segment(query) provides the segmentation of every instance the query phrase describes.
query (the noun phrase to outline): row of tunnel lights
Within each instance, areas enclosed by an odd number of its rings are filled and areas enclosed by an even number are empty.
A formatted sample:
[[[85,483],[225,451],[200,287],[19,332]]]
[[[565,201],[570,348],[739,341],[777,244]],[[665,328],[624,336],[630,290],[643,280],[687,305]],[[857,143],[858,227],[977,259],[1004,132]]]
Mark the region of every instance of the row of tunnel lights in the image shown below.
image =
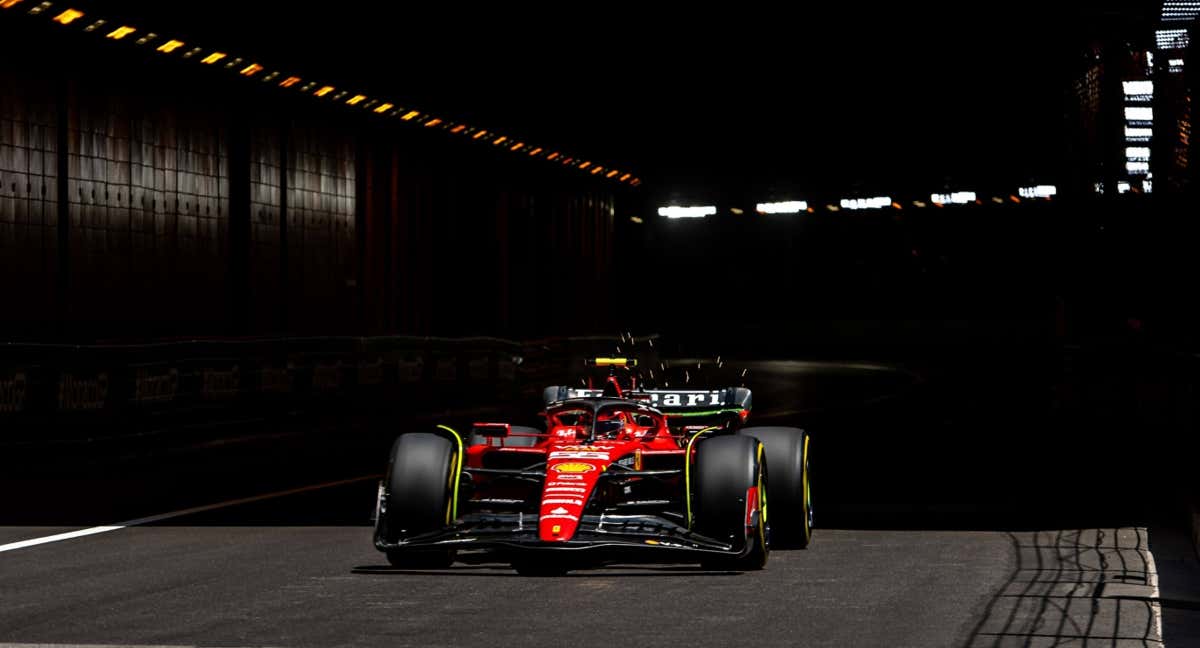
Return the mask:
[[[893,208],[901,210],[904,206],[886,195],[866,198],[842,198],[837,205],[832,204],[824,205],[827,211]],[[981,205],[985,203],[972,191],[955,191],[957,192],[931,194],[930,201],[912,200],[913,207],[924,208],[930,206],[941,207],[948,204],[958,205],[975,204]],[[658,208],[658,215],[669,219],[698,218],[714,215],[718,212],[717,206],[686,206],[672,205]],[[803,212],[814,213],[816,209],[803,200],[757,203],[755,211],[760,214],[797,214]],[[1037,185],[1019,188],[1018,193],[1007,197],[1007,202],[1020,203],[1023,199],[1036,200],[1040,199],[1049,200],[1058,193],[1055,185]],[[743,209],[735,207],[729,210],[733,215],[741,215],[745,213]],[[992,203],[1005,204],[1005,197],[991,197]],[[643,219],[635,216],[631,220],[636,223],[642,223]]]
[[[431,128],[440,128],[456,135],[462,135],[519,153],[538,158],[636,187],[641,184],[641,180],[630,173],[596,164],[591,161],[567,155],[559,151],[549,150],[494,132],[439,118],[417,110],[400,107],[394,104],[347,91],[296,76],[284,76],[283,72],[273,71],[257,76],[265,70],[264,65],[219,51],[211,51],[204,56],[205,49],[200,47],[187,48],[187,44],[180,40],[165,38],[153,32],[147,32],[134,40],[138,46],[151,44],[157,52],[168,55],[183,49],[182,58],[187,59],[198,57],[201,64],[214,65],[222,62],[225,69],[234,70],[246,78],[258,77],[265,83],[274,83],[284,89],[296,88],[300,92],[350,106],[370,110],[374,113]],[[123,25],[112,28],[105,19],[96,19],[82,30],[89,33],[100,31],[108,40],[121,41],[138,33],[138,28]],[[53,22],[66,26],[82,19],[85,14],[77,9],[68,8],[53,15]],[[40,2],[27,12],[32,15],[51,14],[52,2]],[[10,9],[25,0],[0,0],[0,9]]]

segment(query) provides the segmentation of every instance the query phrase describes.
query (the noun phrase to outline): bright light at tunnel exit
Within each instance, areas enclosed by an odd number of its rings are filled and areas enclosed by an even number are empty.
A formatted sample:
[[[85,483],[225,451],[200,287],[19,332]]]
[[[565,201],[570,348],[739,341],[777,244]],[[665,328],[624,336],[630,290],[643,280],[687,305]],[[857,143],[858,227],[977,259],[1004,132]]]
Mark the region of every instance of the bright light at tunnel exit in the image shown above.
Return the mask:
[[[716,214],[717,210],[716,206],[667,206],[658,208],[658,215],[664,217],[672,219],[685,218],[700,218]]]

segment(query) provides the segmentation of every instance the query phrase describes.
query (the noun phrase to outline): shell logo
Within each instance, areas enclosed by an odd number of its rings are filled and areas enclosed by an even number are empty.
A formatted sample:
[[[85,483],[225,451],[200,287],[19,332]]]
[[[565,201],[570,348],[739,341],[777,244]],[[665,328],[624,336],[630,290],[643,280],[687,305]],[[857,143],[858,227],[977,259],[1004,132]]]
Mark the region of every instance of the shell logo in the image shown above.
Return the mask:
[[[597,468],[593,464],[573,462],[559,464],[552,467],[553,470],[560,473],[584,473],[593,471]]]

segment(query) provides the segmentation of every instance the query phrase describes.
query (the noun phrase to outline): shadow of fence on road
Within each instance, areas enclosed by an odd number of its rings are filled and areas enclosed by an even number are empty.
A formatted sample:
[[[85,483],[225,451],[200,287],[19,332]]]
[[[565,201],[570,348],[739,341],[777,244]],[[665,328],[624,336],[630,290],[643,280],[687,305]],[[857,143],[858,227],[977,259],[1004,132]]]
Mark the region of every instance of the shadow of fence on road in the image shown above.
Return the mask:
[[[1049,646],[1162,646],[1160,612],[1156,603],[1149,598],[1156,580],[1149,561],[1148,535],[1145,527],[1072,530],[1009,532],[1017,565],[1008,580],[987,606],[984,615],[971,634],[967,645],[972,647]]]

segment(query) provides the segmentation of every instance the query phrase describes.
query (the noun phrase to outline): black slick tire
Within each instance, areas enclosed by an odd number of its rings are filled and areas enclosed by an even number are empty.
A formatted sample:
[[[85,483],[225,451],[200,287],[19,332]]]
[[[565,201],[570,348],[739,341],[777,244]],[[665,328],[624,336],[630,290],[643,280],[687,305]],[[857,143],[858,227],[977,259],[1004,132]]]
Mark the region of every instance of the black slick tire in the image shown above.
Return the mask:
[[[714,557],[701,562],[706,569],[746,571],[763,569],[769,556],[770,536],[766,501],[768,472],[762,444],[752,437],[729,435],[701,441],[696,451],[696,459],[692,471],[694,529],[704,536],[732,544],[742,550],[737,557]],[[747,498],[752,489],[756,489],[759,499],[750,529],[746,525]]]
[[[791,427],[744,427],[737,434],[756,438],[764,444],[770,478],[769,496],[772,507],[771,526],[772,540],[776,547],[803,549],[808,547],[812,538],[813,515],[809,466],[809,437],[803,429]]]
[[[394,543],[400,539],[440,530],[451,523],[452,495],[456,478],[457,445],[445,437],[428,433],[408,433],[400,436],[393,445],[385,483],[387,490],[377,532],[387,543]],[[393,549],[386,552],[388,559],[393,566],[405,568],[447,568],[454,561],[454,551],[438,549]]]

